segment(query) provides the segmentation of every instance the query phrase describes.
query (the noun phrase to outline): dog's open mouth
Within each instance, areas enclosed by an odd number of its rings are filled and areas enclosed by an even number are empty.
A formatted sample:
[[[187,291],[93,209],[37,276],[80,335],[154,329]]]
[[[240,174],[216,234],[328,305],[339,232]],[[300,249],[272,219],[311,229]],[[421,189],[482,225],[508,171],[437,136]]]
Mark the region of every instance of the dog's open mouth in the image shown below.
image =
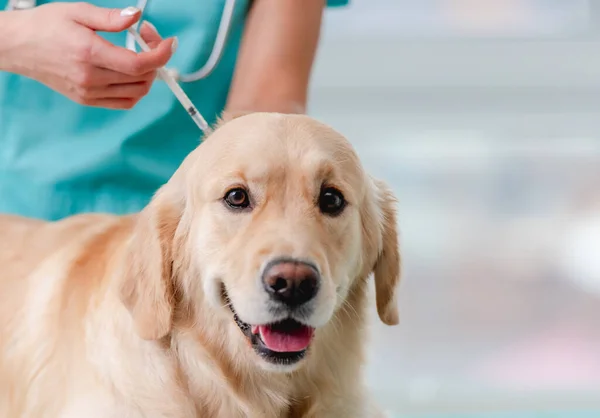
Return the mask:
[[[292,353],[304,351],[309,347],[313,335],[314,329],[304,325],[292,319],[287,319],[277,323],[267,325],[253,326],[251,328],[252,335],[257,336],[264,347],[276,353]]]
[[[234,311],[234,318],[237,324],[249,340],[254,350],[266,360],[275,364],[292,364],[301,360],[305,355],[310,345],[315,330],[292,319],[287,319],[276,323],[256,326],[251,326],[241,321]]]
[[[311,343],[315,329],[290,318],[269,324],[259,325],[251,325],[241,320],[237,314],[230,300],[224,285],[222,285],[221,294],[224,304],[229,307],[233,315],[234,320],[239,328],[249,341],[254,350],[263,358],[270,363],[284,365],[290,365],[296,363],[304,358]]]
[[[313,337],[314,329],[290,318],[275,323],[263,325],[250,325],[240,320],[238,316],[230,305],[235,321],[240,329],[249,340],[254,350],[266,360],[272,363],[288,365],[300,361],[305,355],[309,347]]]

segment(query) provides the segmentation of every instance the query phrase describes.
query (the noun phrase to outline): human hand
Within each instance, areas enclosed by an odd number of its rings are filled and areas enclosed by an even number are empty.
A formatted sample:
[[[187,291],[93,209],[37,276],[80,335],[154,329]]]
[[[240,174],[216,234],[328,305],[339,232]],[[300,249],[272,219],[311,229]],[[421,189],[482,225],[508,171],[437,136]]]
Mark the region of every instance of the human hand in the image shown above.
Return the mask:
[[[140,34],[153,50],[139,53],[112,44],[98,35],[95,31],[116,32],[126,30],[140,18],[140,10],[130,7],[124,10],[100,8],[87,3],[50,3],[28,10],[13,12],[10,23],[16,25],[8,59],[10,70],[36,80],[80,104],[97,107],[117,109],[130,109],[147,94],[156,76],[156,70],[167,63],[177,45],[176,38],[163,40],[152,26],[145,22],[141,25]]]

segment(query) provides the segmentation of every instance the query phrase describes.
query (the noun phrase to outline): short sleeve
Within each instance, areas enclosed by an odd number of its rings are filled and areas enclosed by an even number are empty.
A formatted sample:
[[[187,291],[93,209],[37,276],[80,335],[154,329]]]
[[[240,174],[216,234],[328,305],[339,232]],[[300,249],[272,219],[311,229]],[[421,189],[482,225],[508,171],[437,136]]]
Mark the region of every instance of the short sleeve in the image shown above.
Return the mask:
[[[327,0],[327,6],[330,7],[342,7],[348,5],[348,4],[350,0]]]

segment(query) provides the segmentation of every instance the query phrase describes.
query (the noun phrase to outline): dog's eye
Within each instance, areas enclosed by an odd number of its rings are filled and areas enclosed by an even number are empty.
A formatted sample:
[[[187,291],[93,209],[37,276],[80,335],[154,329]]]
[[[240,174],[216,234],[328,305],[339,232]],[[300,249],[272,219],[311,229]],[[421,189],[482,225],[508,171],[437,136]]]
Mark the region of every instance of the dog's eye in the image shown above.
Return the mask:
[[[319,207],[321,212],[328,215],[334,216],[339,214],[345,208],[346,202],[342,193],[338,190],[334,188],[329,187],[322,190],[319,199]]]
[[[227,204],[229,206],[233,208],[240,209],[245,208],[249,206],[250,202],[248,194],[244,189],[240,188],[236,188],[231,190],[226,193],[224,200]]]

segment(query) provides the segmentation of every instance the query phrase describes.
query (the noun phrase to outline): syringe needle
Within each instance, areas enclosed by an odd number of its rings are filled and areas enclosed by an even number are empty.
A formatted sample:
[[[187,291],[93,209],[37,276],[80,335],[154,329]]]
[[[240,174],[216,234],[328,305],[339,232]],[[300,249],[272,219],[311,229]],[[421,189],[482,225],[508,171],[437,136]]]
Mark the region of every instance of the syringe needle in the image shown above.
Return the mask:
[[[208,124],[177,82],[165,68],[163,66],[157,70],[159,76],[168,86],[190,116],[202,131],[204,132],[209,128]],[[139,34],[131,26],[128,30],[132,35],[143,51],[150,51],[150,48]]]

